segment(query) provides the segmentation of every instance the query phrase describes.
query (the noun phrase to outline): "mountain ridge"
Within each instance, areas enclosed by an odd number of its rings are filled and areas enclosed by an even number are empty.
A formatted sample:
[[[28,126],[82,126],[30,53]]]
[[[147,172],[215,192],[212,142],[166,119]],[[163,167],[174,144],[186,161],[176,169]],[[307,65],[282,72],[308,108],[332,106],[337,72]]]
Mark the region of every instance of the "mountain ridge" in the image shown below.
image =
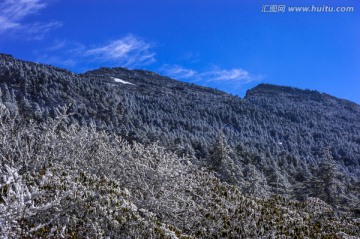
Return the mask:
[[[200,88],[209,89],[209,91],[216,91],[220,93],[230,94],[223,91],[209,87],[203,86],[198,85],[177,80],[170,77],[164,76],[152,71],[137,69],[130,69],[122,67],[102,67],[84,72],[85,73],[75,73],[67,69],[46,64],[36,62],[28,61],[21,60],[14,57],[13,55],[0,52],[0,59],[10,60],[14,62],[22,62],[30,64],[34,64],[45,67],[50,67],[58,70],[61,72],[65,72],[69,73],[73,75],[89,77],[94,76],[98,76],[105,75],[113,73],[116,74],[120,73],[120,75],[127,77],[135,78],[137,72],[165,79],[174,81],[188,85],[194,85]],[[340,101],[346,102],[355,106],[359,108],[360,106],[359,104],[350,100],[345,99],[341,98],[322,92],[316,90],[306,89],[302,89],[291,86],[281,85],[277,85],[269,83],[261,83],[248,90],[242,99],[250,98],[254,94],[264,93],[262,94],[270,94],[276,92],[296,93],[302,95],[313,95],[316,99],[316,96],[319,97],[334,99]],[[242,97],[236,96],[240,98]]]
[[[277,95],[279,98],[279,95],[283,94],[283,97],[289,96],[288,97],[289,100],[293,99],[294,100],[312,100],[312,101],[325,103],[327,102],[332,102],[334,107],[337,104],[343,104],[350,108],[352,108],[359,112],[360,110],[360,105],[355,102],[349,100],[336,97],[326,93],[315,90],[305,89],[301,89],[289,86],[282,86],[278,85],[268,84],[261,83],[253,88],[248,90],[244,98],[246,99],[250,99],[254,96],[271,96],[273,97]],[[299,97],[303,95],[303,98]]]

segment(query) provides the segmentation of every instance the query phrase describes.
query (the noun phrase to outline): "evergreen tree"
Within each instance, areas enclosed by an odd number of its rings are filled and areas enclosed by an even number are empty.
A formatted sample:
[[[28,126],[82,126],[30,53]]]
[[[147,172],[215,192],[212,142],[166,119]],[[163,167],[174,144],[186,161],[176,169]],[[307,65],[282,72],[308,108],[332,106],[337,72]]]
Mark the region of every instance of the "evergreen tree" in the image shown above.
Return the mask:
[[[341,176],[340,172],[338,172],[336,164],[333,158],[329,149],[325,149],[324,152],[324,159],[320,166],[319,171],[323,187],[323,196],[326,202],[331,203],[331,204],[336,202],[343,190],[343,185],[342,185],[340,180]]]
[[[309,180],[305,182],[306,188],[305,186],[306,191],[309,196],[317,197],[333,205],[340,197],[344,190],[344,187],[341,182],[340,179],[342,175],[337,169],[337,165],[333,158],[329,149],[325,148],[323,152],[323,160],[319,166],[318,170],[314,176]]]
[[[246,182],[243,188],[243,192],[249,195],[258,196],[269,196],[270,187],[267,184],[266,178],[262,172],[259,172],[253,164],[247,164],[245,167],[244,171],[245,179]]]
[[[238,185],[242,183],[242,176],[241,171],[239,165],[235,164],[232,158],[233,154],[234,155],[224,136],[223,130],[219,130],[216,142],[213,146],[212,152],[210,156],[210,160],[209,164],[210,168],[218,174],[219,178],[227,182]]]

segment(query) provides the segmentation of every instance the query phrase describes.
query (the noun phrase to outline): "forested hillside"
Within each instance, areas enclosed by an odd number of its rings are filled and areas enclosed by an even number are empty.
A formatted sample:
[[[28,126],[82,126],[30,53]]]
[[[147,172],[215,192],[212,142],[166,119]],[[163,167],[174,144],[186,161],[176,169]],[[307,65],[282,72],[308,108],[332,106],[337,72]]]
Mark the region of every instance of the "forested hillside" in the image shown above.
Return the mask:
[[[247,92],[246,96],[242,99],[217,90],[178,81],[147,71],[118,68],[102,68],[82,74],[77,74],[51,66],[18,60],[8,55],[0,54],[0,97],[3,110],[20,125],[25,124],[44,124],[50,120],[62,117],[58,110],[62,107],[67,107],[67,116],[62,119],[61,130],[74,125],[80,128],[90,128],[96,132],[105,132],[121,138],[123,142],[132,146],[140,144],[144,147],[162,147],[171,157],[181,162],[183,157],[195,168],[215,177],[218,183],[230,188],[235,185],[238,195],[258,196],[265,203],[272,195],[278,195],[286,201],[294,199],[304,202],[317,197],[332,206],[336,213],[346,213],[353,216],[359,216],[360,188],[360,105],[315,91],[261,84]],[[121,188],[129,188],[132,182],[122,185],[115,174],[108,179],[120,184]],[[111,175],[109,169],[106,173],[92,172],[97,178],[101,175]],[[196,230],[175,225],[185,233]],[[3,164],[14,166],[8,162],[2,151]],[[130,199],[139,207],[139,196]],[[76,160],[75,156],[70,160]]]
[[[14,118],[4,104],[0,103],[1,172],[0,185],[0,238],[173,238],[340,238],[356,238],[360,235],[358,219],[343,215],[338,215],[329,205],[318,199],[311,197],[302,202],[290,200],[277,194],[269,198],[244,196],[239,188],[220,181],[213,173],[192,163],[188,157],[179,157],[156,144],[144,146],[134,142],[130,144],[120,136],[99,130],[94,126],[81,126],[76,123],[68,125],[68,113],[66,108],[58,109],[56,119],[49,118],[42,123],[30,122],[20,117]]]

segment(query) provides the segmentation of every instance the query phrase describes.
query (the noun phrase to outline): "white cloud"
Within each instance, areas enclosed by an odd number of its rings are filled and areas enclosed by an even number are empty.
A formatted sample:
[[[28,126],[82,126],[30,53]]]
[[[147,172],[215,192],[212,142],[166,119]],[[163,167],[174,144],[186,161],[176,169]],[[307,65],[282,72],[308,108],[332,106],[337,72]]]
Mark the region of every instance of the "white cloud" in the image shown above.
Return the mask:
[[[32,13],[35,13],[46,6],[45,3],[40,0],[4,0],[2,4],[3,9],[2,12],[7,15],[10,15],[15,18],[20,18]]]
[[[48,32],[57,28],[62,25],[60,22],[54,21],[46,23],[42,23],[38,22],[34,23],[27,23],[23,21],[27,16],[38,13],[42,9],[46,7],[44,0],[3,0],[0,3],[0,34],[7,33],[26,34],[28,37],[28,39],[42,39]]]
[[[85,56],[89,56],[94,57],[94,60],[101,62],[106,62],[115,63],[119,65],[127,67],[131,67],[141,65],[146,65],[156,62],[155,53],[151,51],[152,45],[139,38],[132,35],[127,35],[126,37],[122,38],[112,41],[107,44],[97,47],[88,49],[82,54]]]
[[[245,70],[240,68],[228,69],[221,69],[217,67],[215,67],[215,68],[207,72],[202,73],[202,78],[203,78],[208,81],[236,81],[244,84],[259,80],[263,77],[255,75],[254,75]]]
[[[20,25],[21,24],[11,21],[5,17],[0,15],[0,33],[6,31],[6,30],[11,29],[18,28]]]
[[[156,61],[155,54],[152,50],[153,46],[142,39],[130,34],[124,37],[114,40],[105,44],[100,44],[96,47],[90,47],[79,42],[72,42],[65,40],[55,40],[52,45],[42,50],[37,52],[38,57],[38,61],[63,67],[77,68],[83,70],[89,70],[89,67],[98,67],[102,66],[113,67],[127,67],[129,68],[140,67],[151,64]]]
[[[211,69],[202,72],[198,72],[192,69],[187,68],[177,65],[165,65],[159,70],[164,74],[173,78],[178,79],[189,80],[193,82],[200,82],[198,81],[207,82],[214,82],[214,83],[218,82],[237,83],[246,84],[252,82],[261,80],[262,76],[252,74],[245,70],[240,68],[226,69],[222,69],[218,67],[214,67]]]
[[[198,74],[195,70],[189,69],[187,69],[178,65],[164,65],[161,69],[162,72],[167,75],[177,79],[186,79],[194,77]]]

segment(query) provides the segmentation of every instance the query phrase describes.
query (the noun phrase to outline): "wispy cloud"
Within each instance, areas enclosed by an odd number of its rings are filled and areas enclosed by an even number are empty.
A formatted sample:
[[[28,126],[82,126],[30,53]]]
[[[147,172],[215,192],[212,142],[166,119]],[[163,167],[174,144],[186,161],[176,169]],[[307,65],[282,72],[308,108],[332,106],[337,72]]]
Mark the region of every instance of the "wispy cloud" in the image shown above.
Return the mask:
[[[213,67],[210,69],[205,71],[199,72],[192,69],[187,68],[177,65],[164,65],[160,71],[164,74],[168,76],[172,77],[176,79],[188,80],[194,82],[200,82],[198,81],[207,82],[214,82],[214,83],[218,82],[237,83],[246,84],[252,82],[261,80],[263,78],[262,76],[253,74],[241,68],[226,69],[222,69],[218,67]]]
[[[153,50],[153,45],[138,37],[130,34],[121,38],[105,43],[99,44],[95,47],[91,47],[78,42],[71,42],[64,40],[58,40],[54,41],[53,45],[47,48],[37,52],[38,56],[38,61],[63,67],[72,68],[77,71],[81,71],[89,69],[92,67],[108,66],[106,67],[129,67],[127,68],[142,67],[153,63],[156,61],[155,57],[155,53]]]
[[[0,29],[1,31],[5,31],[11,29],[17,28],[21,26],[21,20],[27,16],[33,14],[37,12],[41,9],[45,7],[45,4],[39,0],[4,0],[0,5],[0,23],[1,21]]]
[[[197,71],[193,69],[183,67],[179,65],[163,65],[159,70],[159,72],[165,75],[178,80],[183,80],[187,82],[196,83],[196,84],[214,88],[233,94],[239,95],[243,95],[245,91],[249,84],[258,82],[264,79],[264,75],[254,74],[241,68],[237,68],[225,69],[215,66],[209,68],[202,71]]]
[[[0,34],[2,35],[5,33],[26,34],[28,39],[38,40],[43,38],[47,33],[63,25],[57,21],[51,21],[46,23],[38,22],[28,23],[24,21],[27,16],[38,13],[38,12],[46,7],[44,0],[3,0],[0,4]]]
[[[260,80],[262,77],[258,75],[251,74],[251,73],[241,68],[227,69],[221,69],[218,67],[214,67],[212,70],[205,72],[201,74],[201,77],[207,81],[234,81],[245,84],[251,82]]]
[[[164,74],[174,78],[177,79],[182,79],[197,78],[198,73],[194,70],[185,68],[181,66],[177,65],[164,65],[161,69],[161,70]]]
[[[88,49],[84,52],[84,56],[91,56],[95,60],[101,62],[106,62],[115,63],[119,65],[127,67],[131,67],[141,65],[147,65],[155,62],[155,52],[151,51],[152,45],[139,38],[132,35],[127,35],[126,37],[115,40],[103,45],[93,48]]]

